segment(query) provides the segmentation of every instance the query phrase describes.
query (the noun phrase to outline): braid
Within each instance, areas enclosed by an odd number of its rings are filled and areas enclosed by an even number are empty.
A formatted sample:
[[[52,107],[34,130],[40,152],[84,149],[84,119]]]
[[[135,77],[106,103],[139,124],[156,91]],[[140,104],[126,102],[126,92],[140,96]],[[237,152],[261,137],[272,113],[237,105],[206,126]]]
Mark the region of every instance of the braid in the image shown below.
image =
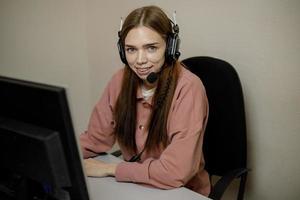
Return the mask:
[[[161,90],[163,91],[161,93],[157,98],[156,104],[154,110],[160,109],[162,106],[165,100],[168,95],[170,87],[171,84],[173,80],[172,75],[172,70],[169,70],[168,78],[167,79],[164,85],[163,85]]]
[[[154,103],[153,102],[154,107],[149,122],[149,130],[147,138],[145,145],[145,150],[150,150],[164,146],[163,147],[167,146],[168,139],[167,134],[167,126],[168,116],[172,101],[178,79],[179,73],[178,65],[175,64],[174,66],[169,66],[163,69],[161,73],[156,92],[153,99]]]

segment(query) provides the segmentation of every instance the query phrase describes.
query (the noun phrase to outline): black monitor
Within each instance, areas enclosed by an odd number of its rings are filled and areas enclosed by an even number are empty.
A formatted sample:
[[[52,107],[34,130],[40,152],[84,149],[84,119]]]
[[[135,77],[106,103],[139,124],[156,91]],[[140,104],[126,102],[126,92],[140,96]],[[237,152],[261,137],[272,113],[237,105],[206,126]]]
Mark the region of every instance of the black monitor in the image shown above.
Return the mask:
[[[63,87],[49,85],[5,77],[0,76],[0,173],[0,199],[3,200],[30,200],[49,199],[62,200],[66,199],[75,200],[89,200],[88,193],[79,153],[72,123],[65,90]]]

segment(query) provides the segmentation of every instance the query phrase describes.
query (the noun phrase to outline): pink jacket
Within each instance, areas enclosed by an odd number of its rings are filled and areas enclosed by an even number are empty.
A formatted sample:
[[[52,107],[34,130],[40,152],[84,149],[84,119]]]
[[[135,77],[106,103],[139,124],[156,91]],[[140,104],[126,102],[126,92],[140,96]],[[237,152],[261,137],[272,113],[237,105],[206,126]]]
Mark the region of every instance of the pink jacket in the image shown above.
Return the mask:
[[[200,79],[195,75],[183,67],[181,67],[181,72],[172,102],[167,123],[167,130],[169,145],[165,148],[155,152],[143,153],[140,162],[121,162],[117,167],[115,177],[117,181],[131,182],[148,185],[163,189],[169,189],[184,186],[201,194],[208,196],[210,189],[210,183],[208,174],[204,169],[204,160],[202,150],[203,137],[208,117],[208,102],[204,87]],[[97,155],[96,153],[105,152],[111,149],[116,140],[113,132],[114,128],[113,110],[121,88],[123,73],[123,69],[120,69],[112,78],[106,88],[100,100],[96,105],[92,113],[87,131],[80,136],[80,141],[83,152],[83,156],[86,158]],[[142,98],[141,89],[138,89],[137,96],[137,112],[136,141],[138,152],[142,151],[148,134],[146,124],[152,110],[151,98],[146,101]],[[125,160],[129,160],[133,155],[129,153],[126,149],[121,148],[122,153]]]

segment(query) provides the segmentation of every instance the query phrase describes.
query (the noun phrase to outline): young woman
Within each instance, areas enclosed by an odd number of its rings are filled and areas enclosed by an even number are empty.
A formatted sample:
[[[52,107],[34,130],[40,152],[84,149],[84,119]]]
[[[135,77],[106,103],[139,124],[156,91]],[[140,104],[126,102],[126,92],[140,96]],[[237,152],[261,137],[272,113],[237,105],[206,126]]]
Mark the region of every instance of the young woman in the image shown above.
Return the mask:
[[[157,188],[168,189],[184,186],[204,195],[208,196],[210,189],[210,183],[208,174],[204,169],[204,161],[202,151],[203,138],[208,116],[208,103],[204,87],[200,79],[182,66],[177,60],[179,55],[178,48],[178,26],[171,21],[161,9],[155,6],[147,6],[132,11],[127,17],[119,33],[119,48],[121,59],[125,63],[125,67],[117,72],[109,82],[100,100],[95,107],[92,113],[87,131],[81,135],[80,140],[83,152],[86,171],[89,176],[114,176],[117,181],[132,182],[149,185]],[[106,163],[90,158],[100,153],[108,151],[117,140],[123,155],[124,161],[118,164]]]

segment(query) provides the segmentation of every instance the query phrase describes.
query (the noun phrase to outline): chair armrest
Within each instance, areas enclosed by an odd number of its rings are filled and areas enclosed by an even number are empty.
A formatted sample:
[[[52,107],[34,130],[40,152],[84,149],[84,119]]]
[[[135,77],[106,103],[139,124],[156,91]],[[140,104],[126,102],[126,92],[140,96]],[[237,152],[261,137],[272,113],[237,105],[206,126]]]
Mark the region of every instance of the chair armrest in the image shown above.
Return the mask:
[[[243,168],[238,168],[240,169],[236,169],[229,172],[223,176],[216,182],[212,188],[209,198],[211,198],[215,200],[217,200],[221,199],[222,196],[225,191],[232,181],[236,178],[238,178],[242,176],[246,176],[249,170],[251,169]]]

